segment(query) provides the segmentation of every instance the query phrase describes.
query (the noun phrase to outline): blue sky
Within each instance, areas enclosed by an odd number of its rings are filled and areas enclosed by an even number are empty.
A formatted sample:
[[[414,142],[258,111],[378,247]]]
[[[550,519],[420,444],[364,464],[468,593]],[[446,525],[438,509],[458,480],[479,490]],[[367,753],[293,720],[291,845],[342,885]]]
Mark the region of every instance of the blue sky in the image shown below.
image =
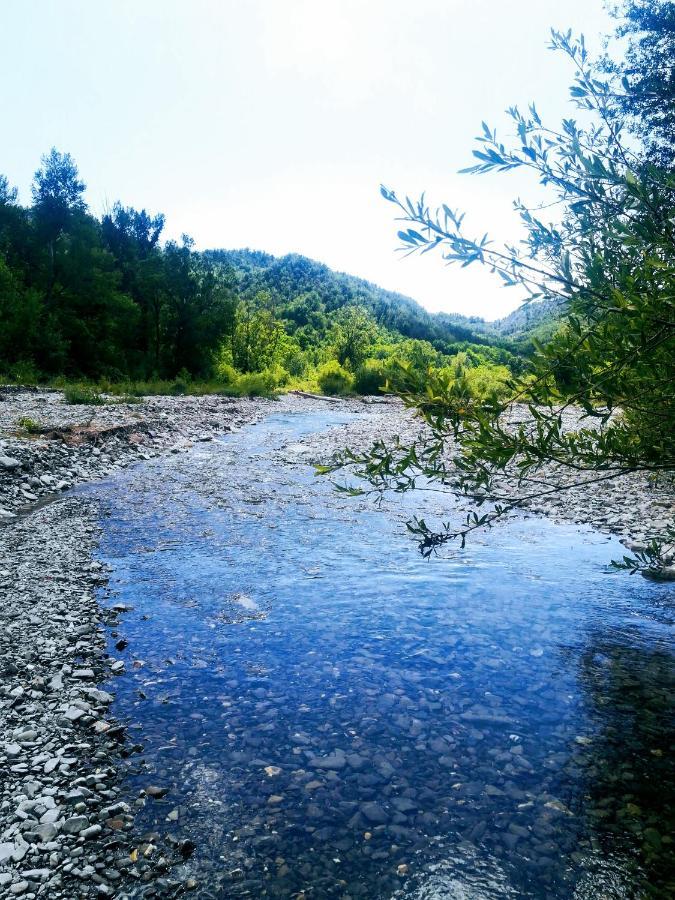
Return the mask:
[[[30,182],[41,155],[53,145],[73,155],[88,186],[87,202],[97,214],[115,200],[167,216],[167,235],[192,234],[199,248],[248,246],[274,253],[300,252],[414,297],[428,308],[497,317],[515,306],[520,298],[480,270],[445,267],[437,256],[402,260],[397,253],[392,207],[379,197],[380,181],[402,193],[428,192],[429,199],[468,209],[467,222],[509,240],[520,233],[510,203],[517,196],[536,199],[537,187],[513,175],[481,177],[456,174],[467,162],[482,118],[508,132],[503,109],[535,99],[540,112],[554,121],[570,113],[566,88],[572,74],[564,61],[546,49],[550,26],[583,31],[591,48],[600,49],[600,36],[612,27],[600,0],[344,0],[0,0],[0,74],[3,134],[0,168],[28,202]]]

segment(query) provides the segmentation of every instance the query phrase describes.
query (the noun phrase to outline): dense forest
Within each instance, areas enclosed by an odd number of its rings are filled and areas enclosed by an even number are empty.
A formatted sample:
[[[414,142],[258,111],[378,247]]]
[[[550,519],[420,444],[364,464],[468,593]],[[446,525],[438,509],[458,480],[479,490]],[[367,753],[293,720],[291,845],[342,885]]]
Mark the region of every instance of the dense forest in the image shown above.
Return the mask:
[[[0,178],[0,371],[7,380],[30,381],[64,379],[119,384],[177,381],[184,385],[206,381],[229,388],[263,393],[295,383],[329,391],[379,392],[399,364],[421,369],[465,366],[482,369],[474,374],[476,382],[497,384],[524,366],[522,351],[481,320],[427,312],[415,301],[296,254],[280,258],[254,250],[196,251],[190,238],[163,241],[164,217],[115,203],[100,219],[92,214],[84,200],[85,185],[71,156],[53,149],[43,157],[32,184],[32,204],[23,206],[6,176]]]

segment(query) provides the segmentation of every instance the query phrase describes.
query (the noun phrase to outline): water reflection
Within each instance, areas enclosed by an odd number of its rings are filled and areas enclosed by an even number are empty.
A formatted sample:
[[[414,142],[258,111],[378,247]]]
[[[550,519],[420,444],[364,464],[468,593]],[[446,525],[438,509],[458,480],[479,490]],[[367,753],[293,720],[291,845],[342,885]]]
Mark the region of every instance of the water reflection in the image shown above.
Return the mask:
[[[653,643],[646,643],[642,634],[634,629],[625,630],[618,641],[611,634],[595,631],[580,661],[580,680],[589,712],[598,728],[590,744],[579,746],[573,760],[574,770],[581,772],[585,783],[583,818],[586,835],[584,842],[603,859],[620,854],[623,872],[614,874],[615,890],[607,897],[622,896],[620,884],[627,881],[626,870],[642,896],[660,898],[675,897],[675,871],[673,837],[675,833],[675,775],[672,762],[672,751],[675,744],[675,666],[672,653],[666,649],[668,627],[654,628]]]
[[[276,417],[226,440],[121,476],[96,489],[108,508],[102,554],[112,568],[110,600],[135,607],[123,618],[128,674],[117,682],[116,714],[142,726],[146,752],[130,764],[130,792],[154,783],[172,785],[168,796],[142,810],[140,822],[196,839],[197,850],[187,866],[200,879],[202,897],[392,898],[639,897],[652,876],[667,884],[664,855],[634,863],[657,819],[662,850],[671,808],[646,788],[651,772],[667,785],[668,755],[655,755],[670,739],[661,709],[673,692],[664,622],[653,619],[656,587],[605,571],[615,549],[605,538],[530,520],[493,532],[459,559],[425,562],[415,553],[400,524],[408,513],[397,501],[381,508],[339,498],[306,465],[307,436],[339,420],[332,414]],[[639,834],[623,814],[629,793],[641,810]],[[626,733],[632,742],[626,769]]]

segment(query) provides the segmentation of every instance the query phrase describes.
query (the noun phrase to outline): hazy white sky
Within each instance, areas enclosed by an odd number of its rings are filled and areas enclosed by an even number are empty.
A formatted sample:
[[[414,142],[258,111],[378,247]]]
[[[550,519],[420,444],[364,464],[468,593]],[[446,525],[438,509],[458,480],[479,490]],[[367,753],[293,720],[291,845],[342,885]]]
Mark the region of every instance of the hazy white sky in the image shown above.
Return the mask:
[[[514,239],[519,229],[510,205],[515,196],[534,197],[537,189],[513,175],[482,177],[455,174],[468,163],[481,118],[508,130],[502,111],[508,105],[536,100],[539,111],[555,120],[569,113],[566,88],[572,74],[564,61],[546,49],[550,26],[583,31],[592,49],[612,25],[599,0],[261,0],[0,0],[0,119],[3,131],[0,169],[29,201],[29,185],[41,155],[53,145],[74,155],[88,188],[88,202],[96,213],[115,200],[166,215],[169,236],[190,232],[200,248],[246,246],[276,253],[299,252],[416,298],[430,309],[498,317],[517,305],[518,297],[480,269],[445,267],[438,256],[402,259],[397,255],[393,207],[379,197],[380,181],[402,193],[427,192],[430,200],[465,208],[476,230]]]

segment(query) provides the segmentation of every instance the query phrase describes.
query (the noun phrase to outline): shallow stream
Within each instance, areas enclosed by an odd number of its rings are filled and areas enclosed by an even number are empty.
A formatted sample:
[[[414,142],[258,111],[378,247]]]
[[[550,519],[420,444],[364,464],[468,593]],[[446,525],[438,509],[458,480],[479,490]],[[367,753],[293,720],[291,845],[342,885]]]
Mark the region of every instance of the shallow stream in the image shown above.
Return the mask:
[[[85,491],[103,501],[101,558],[113,571],[103,603],[129,605],[120,626],[127,672],[116,680],[114,714],[131,725],[129,733],[145,750],[129,758],[129,796],[152,784],[171,788],[164,798],[148,801],[137,818],[143,828],[194,839],[196,850],[184,868],[198,879],[197,897],[402,898],[666,898],[672,888],[673,767],[673,661],[671,589],[608,569],[623,548],[607,536],[530,517],[471,541],[460,556],[423,561],[403,526],[419,497],[398,498],[381,506],[341,496],[312,470],[312,435],[336,426],[336,447],[353,415],[332,411],[277,414],[241,432],[127,471]],[[423,502],[434,513],[434,497]]]

